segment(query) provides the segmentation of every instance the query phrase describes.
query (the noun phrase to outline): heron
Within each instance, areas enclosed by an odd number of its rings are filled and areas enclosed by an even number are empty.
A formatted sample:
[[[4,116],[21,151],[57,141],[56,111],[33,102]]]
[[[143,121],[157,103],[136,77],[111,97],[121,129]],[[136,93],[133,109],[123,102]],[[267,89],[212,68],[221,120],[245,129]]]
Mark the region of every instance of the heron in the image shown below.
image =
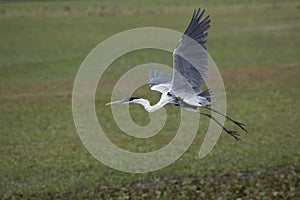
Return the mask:
[[[181,107],[192,112],[196,112],[213,120],[227,133],[237,140],[240,140],[239,134],[235,131],[225,128],[211,113],[213,112],[222,116],[232,122],[244,131],[247,132],[245,125],[210,107],[214,101],[212,92],[209,88],[202,92],[202,87],[204,84],[208,69],[208,55],[206,46],[208,37],[208,32],[211,20],[209,15],[204,18],[205,9],[202,10],[199,8],[194,10],[192,18],[178,44],[173,52],[173,75],[162,72],[150,71],[150,89],[161,93],[161,99],[154,105],[150,105],[150,102],[146,99],[136,97],[132,97],[107,103],[106,105],[119,104],[141,104],[147,112],[155,112],[167,104],[170,104]],[[211,111],[208,113],[198,111],[199,106],[200,107]]]

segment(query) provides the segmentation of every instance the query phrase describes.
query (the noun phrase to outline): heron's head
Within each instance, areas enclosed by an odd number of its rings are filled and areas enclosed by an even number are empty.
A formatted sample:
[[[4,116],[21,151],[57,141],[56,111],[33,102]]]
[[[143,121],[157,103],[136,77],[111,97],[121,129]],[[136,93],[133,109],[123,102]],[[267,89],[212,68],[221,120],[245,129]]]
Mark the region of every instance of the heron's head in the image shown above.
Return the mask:
[[[125,99],[124,99],[110,102],[105,104],[105,105],[109,106],[107,105],[118,104],[128,104],[136,102],[134,101],[141,98],[134,97],[130,97]]]

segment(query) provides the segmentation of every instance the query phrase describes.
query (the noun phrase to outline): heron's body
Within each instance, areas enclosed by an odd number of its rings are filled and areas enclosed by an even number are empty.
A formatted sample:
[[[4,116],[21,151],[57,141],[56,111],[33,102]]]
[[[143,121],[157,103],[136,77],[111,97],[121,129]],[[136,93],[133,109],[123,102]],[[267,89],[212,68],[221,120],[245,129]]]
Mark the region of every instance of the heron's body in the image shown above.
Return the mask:
[[[208,33],[208,29],[210,28],[210,20],[208,16],[201,20],[204,14],[204,9],[201,13],[199,8],[197,11],[195,10],[191,21],[184,34],[178,44],[173,53],[173,60],[174,68],[173,75],[163,73],[159,73],[156,71],[150,73],[150,89],[162,93],[159,102],[151,106],[149,101],[145,99],[133,97],[108,103],[107,105],[115,103],[127,104],[129,103],[142,104],[147,112],[155,112],[167,104],[171,104],[182,107],[188,111],[197,112],[210,118],[217,122],[225,131],[237,139],[239,139],[237,134],[233,131],[228,130],[219,123],[214,117],[209,114],[199,112],[197,108],[202,107],[208,109],[225,117],[237,125],[245,131],[244,124],[238,122],[209,107],[212,103],[212,92],[209,90],[202,92],[202,87],[204,83],[208,69],[208,54],[206,50],[206,46]]]
[[[167,104],[172,104],[176,106],[180,106],[184,108],[189,111],[196,112],[198,112],[197,108],[203,106],[208,106],[212,104],[211,99],[199,95],[194,99],[197,101],[187,103],[180,99],[176,97],[169,93],[162,93],[160,100],[156,104],[152,105],[149,104],[151,103],[147,100],[142,98],[136,98],[134,97],[131,99],[131,103],[139,104],[143,106],[147,112],[154,112],[158,110]]]

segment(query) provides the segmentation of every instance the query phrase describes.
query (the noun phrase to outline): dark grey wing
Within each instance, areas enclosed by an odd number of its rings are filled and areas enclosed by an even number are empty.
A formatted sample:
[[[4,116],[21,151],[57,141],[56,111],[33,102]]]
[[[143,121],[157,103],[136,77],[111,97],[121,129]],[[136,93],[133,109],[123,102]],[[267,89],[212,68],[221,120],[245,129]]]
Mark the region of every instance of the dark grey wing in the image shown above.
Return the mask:
[[[192,18],[190,23],[176,48],[173,53],[174,70],[171,89],[170,91],[176,96],[182,98],[186,103],[185,99],[190,98],[196,94],[200,94],[202,86],[206,77],[208,69],[208,54],[206,50],[206,46],[208,34],[208,30],[210,26],[210,21],[209,16],[200,21],[204,14],[204,9],[200,14],[200,9],[195,10]]]
[[[162,93],[166,92],[170,89],[172,81],[172,75],[167,74],[163,72],[157,72],[156,70],[154,71],[151,70],[150,73],[150,89],[158,91]]]

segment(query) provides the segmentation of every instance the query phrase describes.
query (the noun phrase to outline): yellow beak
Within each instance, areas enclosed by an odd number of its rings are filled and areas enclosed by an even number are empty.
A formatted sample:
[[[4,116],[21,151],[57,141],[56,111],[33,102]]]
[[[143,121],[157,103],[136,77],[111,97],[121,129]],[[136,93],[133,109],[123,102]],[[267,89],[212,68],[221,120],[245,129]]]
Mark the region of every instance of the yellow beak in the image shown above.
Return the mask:
[[[104,104],[107,106],[114,104],[113,103],[113,102],[109,102],[109,103]]]
[[[104,105],[108,106],[114,104],[119,103],[119,101],[114,101],[112,102],[107,103]]]

